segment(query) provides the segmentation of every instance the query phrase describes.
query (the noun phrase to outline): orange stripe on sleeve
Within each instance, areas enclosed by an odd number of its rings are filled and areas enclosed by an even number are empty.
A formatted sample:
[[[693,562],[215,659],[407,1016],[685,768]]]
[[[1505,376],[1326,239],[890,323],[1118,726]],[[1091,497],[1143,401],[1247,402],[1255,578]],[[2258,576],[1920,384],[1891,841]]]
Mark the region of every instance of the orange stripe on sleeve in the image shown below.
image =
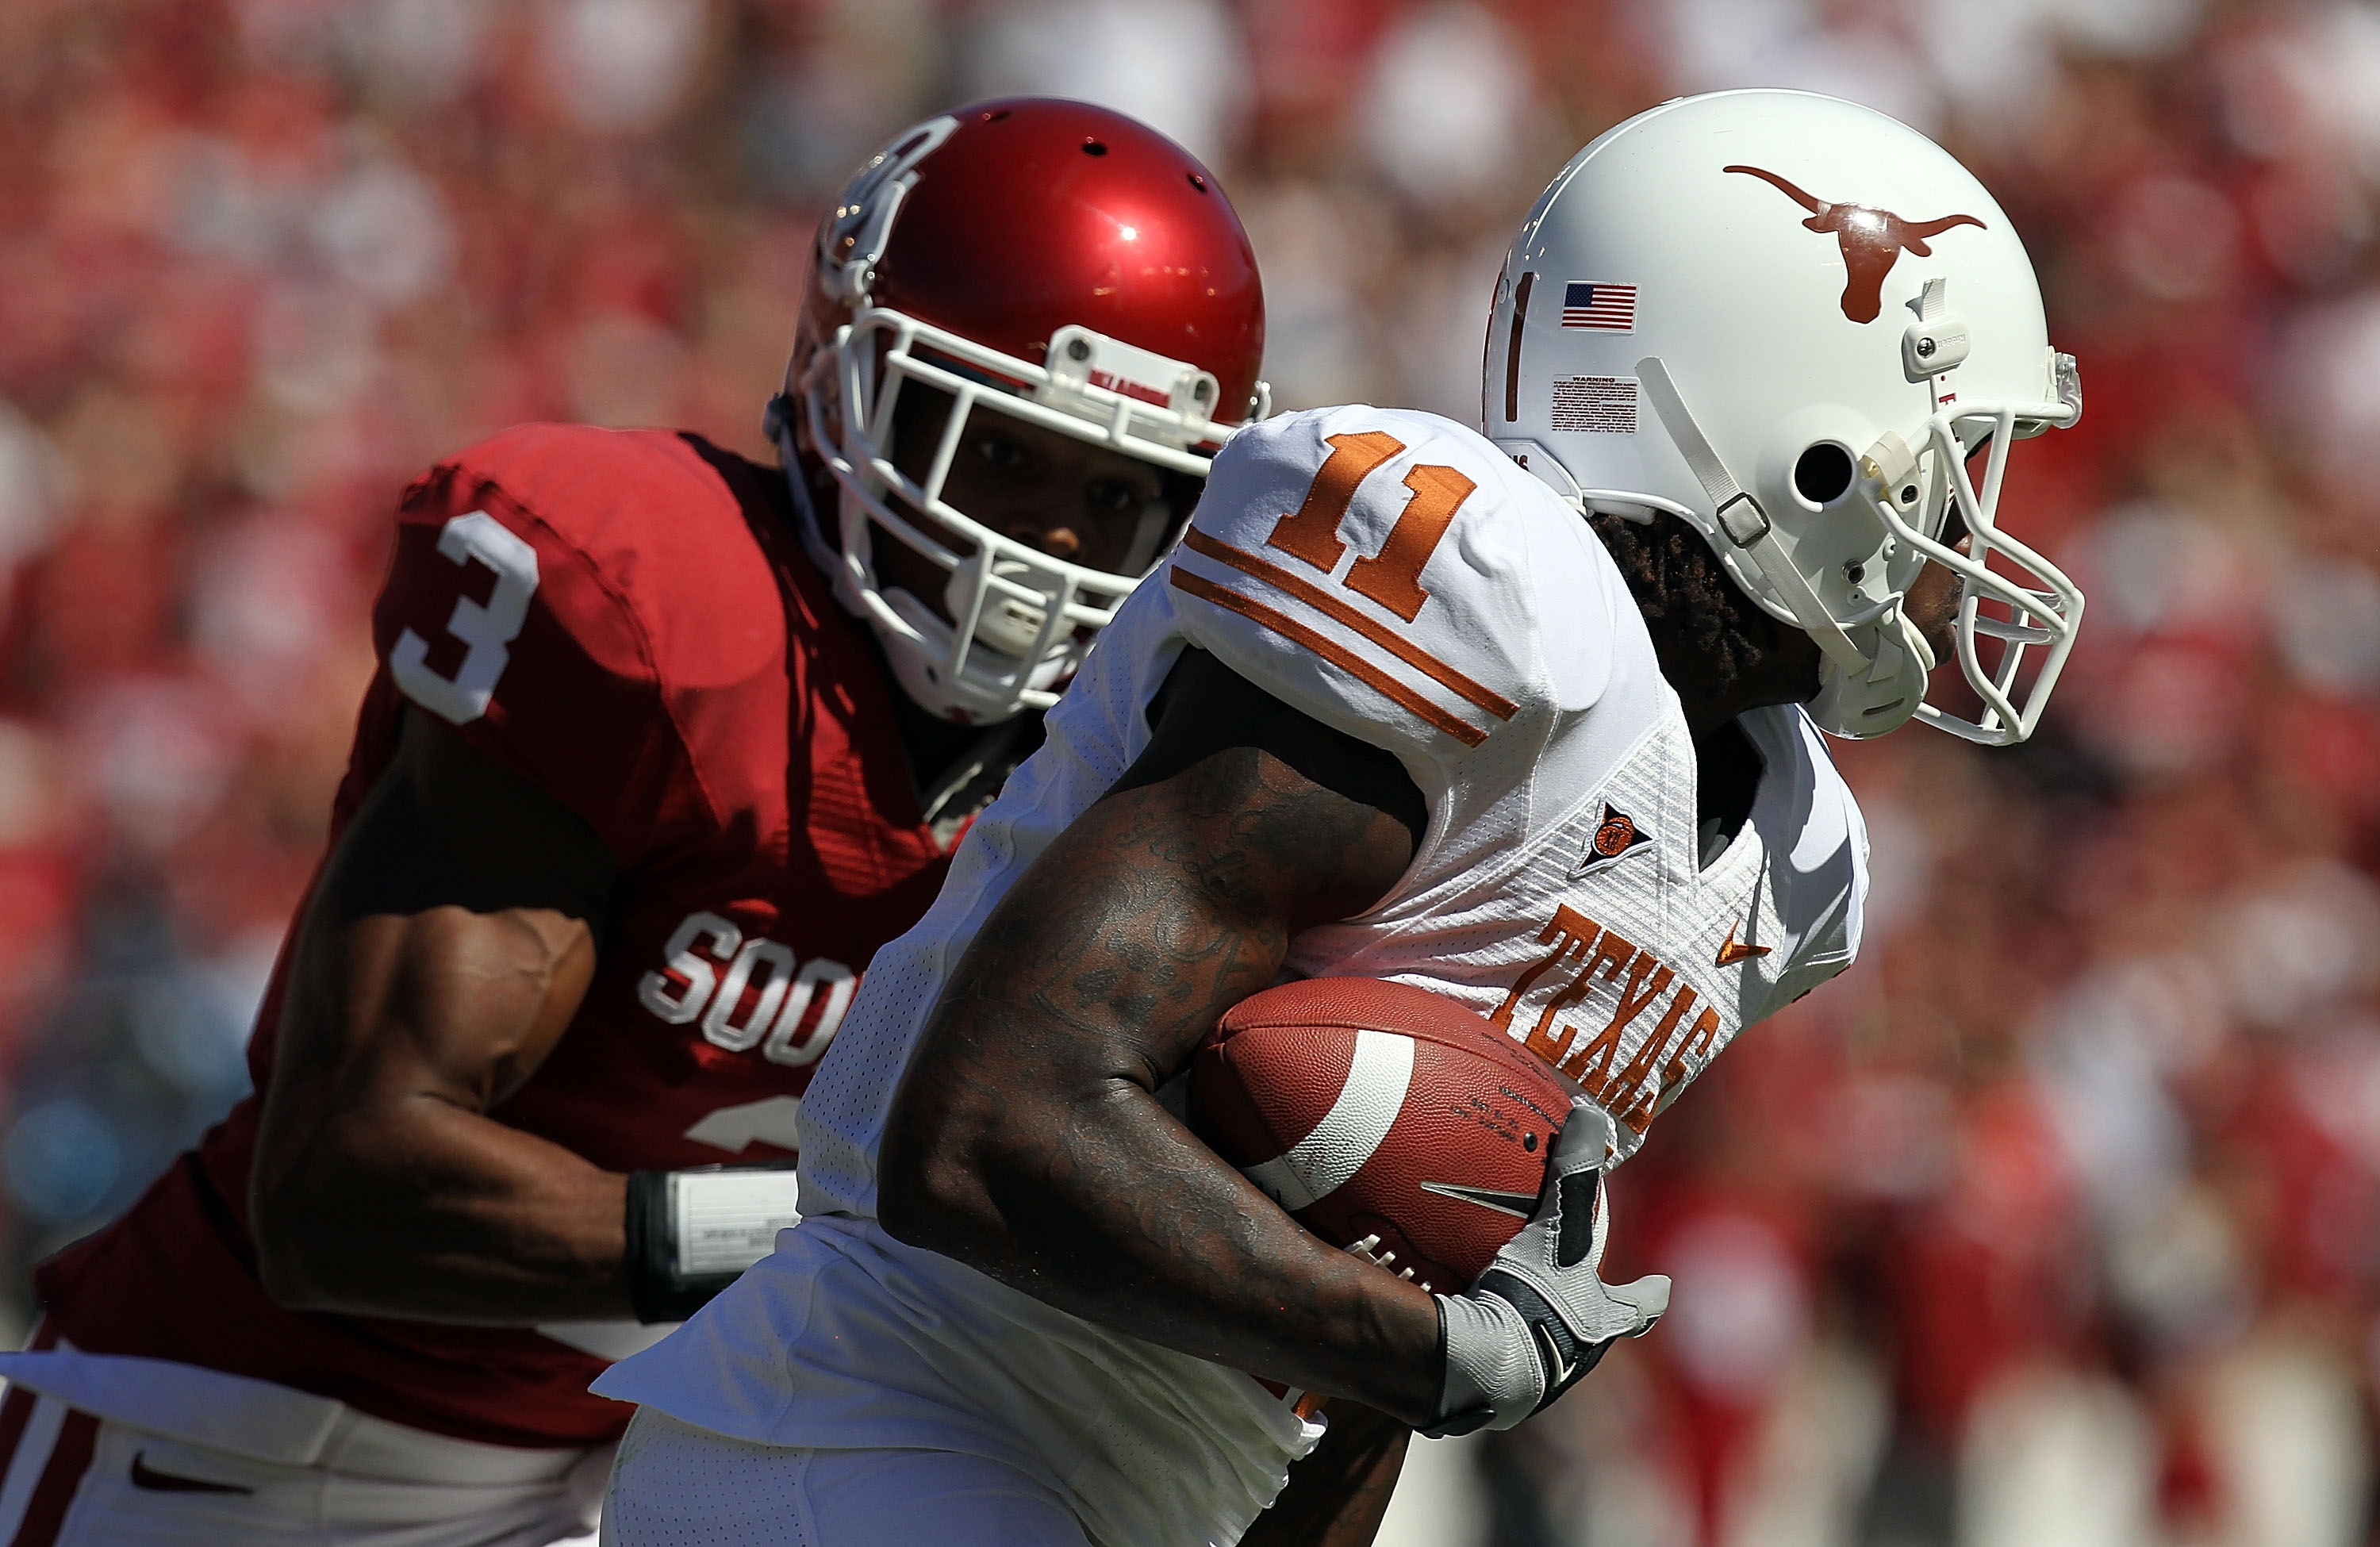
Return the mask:
[[[1184,533],[1184,545],[1278,588],[1361,634],[1500,720],[1511,720],[1518,706],[1312,583],[1271,562],[1206,534],[1194,527]]]
[[[1402,707],[1471,748],[1486,740],[1486,732],[1454,716],[1378,667],[1316,631],[1265,604],[1221,587],[1205,578],[1176,567],[1172,572],[1172,585],[1187,593],[1245,615],[1259,625],[1310,650],[1318,656],[1358,678]]]

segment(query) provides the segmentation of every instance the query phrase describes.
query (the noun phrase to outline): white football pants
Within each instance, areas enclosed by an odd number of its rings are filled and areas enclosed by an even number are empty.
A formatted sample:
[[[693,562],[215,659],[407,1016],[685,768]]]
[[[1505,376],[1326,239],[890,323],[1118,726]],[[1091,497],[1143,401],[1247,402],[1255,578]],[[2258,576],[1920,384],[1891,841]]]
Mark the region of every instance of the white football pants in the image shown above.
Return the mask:
[[[17,1387],[0,1404],[0,1443],[6,1451],[0,1484],[0,1541],[14,1547],[543,1547],[563,1542],[591,1543],[597,1492],[608,1456],[601,1451],[515,1452],[514,1474],[457,1481],[459,1445],[474,1459],[502,1448],[449,1440],[353,1413],[352,1433],[335,1434],[323,1460],[304,1466],[264,1461],[176,1439],[70,1408],[61,1399]],[[342,1469],[342,1460],[358,1461],[367,1470]]]
[[[1088,1547],[1081,1527],[1053,1492],[998,1461],[943,1450],[787,1448],[751,1443],[692,1427],[651,1407],[640,1407],[620,1444],[603,1509],[601,1547],[872,1547],[914,1542],[943,1547]]]

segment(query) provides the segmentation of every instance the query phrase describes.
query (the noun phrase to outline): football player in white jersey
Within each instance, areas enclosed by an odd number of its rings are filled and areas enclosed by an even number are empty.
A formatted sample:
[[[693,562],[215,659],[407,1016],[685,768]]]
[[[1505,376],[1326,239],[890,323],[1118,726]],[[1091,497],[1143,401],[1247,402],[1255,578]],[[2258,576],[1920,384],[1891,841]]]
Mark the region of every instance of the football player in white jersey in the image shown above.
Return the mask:
[[[1354,1504],[1303,1527],[1314,1541],[1368,1541],[1409,1427],[1442,1433],[1522,1422],[1666,1305],[1666,1281],[1602,1285],[1600,1175],[1734,1035],[1847,966],[1859,940],[1866,834],[1820,735],[1883,735],[1913,716],[1987,743],[2030,734],[2074,635],[2080,594],[1995,519],[2010,444],[2080,415],[2072,362],[2050,351],[2035,278],[2004,213],[1949,154],[1892,119],[1823,96],[1750,91],[1672,102],[1614,128],[1574,157],[1531,212],[1508,256],[1488,336],[1483,435],[1431,415],[1359,407],[1298,412],[1243,432],[1220,453],[1184,543],[1124,603],[1048,725],[1049,740],[976,825],[927,919],[880,954],[802,1112],[804,1224],[682,1332],[609,1372],[597,1389],[645,1404],[622,1448],[605,1531],[622,1545],[710,1540],[1211,1545],[1238,1540],[1322,1431],[1314,1397],[1328,1395]],[[1223,1009],[1286,975],[1401,980],[1462,1001],[1572,1081],[1578,1094],[1536,1218],[1468,1290],[1433,1294],[1311,1236],[1189,1132],[1161,1097]],[[1965,691],[1927,703],[1929,669],[1955,658]]]

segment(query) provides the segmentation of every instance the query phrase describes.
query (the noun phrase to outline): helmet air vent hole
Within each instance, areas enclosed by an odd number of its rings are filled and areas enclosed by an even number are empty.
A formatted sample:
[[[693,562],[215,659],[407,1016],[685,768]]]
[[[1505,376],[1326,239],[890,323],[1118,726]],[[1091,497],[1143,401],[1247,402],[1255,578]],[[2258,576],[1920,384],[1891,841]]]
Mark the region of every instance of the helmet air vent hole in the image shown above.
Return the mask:
[[[1202,194],[1209,192],[1208,184],[1202,175],[1193,172],[1186,174],[1187,180],[1191,186]]]
[[[1086,139],[1081,149],[1085,154],[1096,157],[1107,155],[1109,147],[1103,142],[1095,139]]]
[[[998,122],[1010,117],[1010,109],[1001,108],[987,111],[981,115],[979,122]]]
[[[1821,442],[1807,447],[1795,463],[1793,477],[1796,490],[1803,498],[1820,506],[1833,502],[1851,488],[1853,477],[1853,461],[1845,447],[1830,442]]]

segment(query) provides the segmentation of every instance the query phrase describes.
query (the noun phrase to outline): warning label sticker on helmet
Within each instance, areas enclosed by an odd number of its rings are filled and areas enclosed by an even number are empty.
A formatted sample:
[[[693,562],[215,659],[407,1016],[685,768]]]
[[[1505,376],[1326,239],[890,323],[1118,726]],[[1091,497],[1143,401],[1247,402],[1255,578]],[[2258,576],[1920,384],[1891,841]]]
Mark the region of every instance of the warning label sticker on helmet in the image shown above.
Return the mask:
[[[1577,376],[1555,379],[1552,389],[1551,425],[1553,431],[1634,434],[1638,427],[1639,382],[1635,377]]]

